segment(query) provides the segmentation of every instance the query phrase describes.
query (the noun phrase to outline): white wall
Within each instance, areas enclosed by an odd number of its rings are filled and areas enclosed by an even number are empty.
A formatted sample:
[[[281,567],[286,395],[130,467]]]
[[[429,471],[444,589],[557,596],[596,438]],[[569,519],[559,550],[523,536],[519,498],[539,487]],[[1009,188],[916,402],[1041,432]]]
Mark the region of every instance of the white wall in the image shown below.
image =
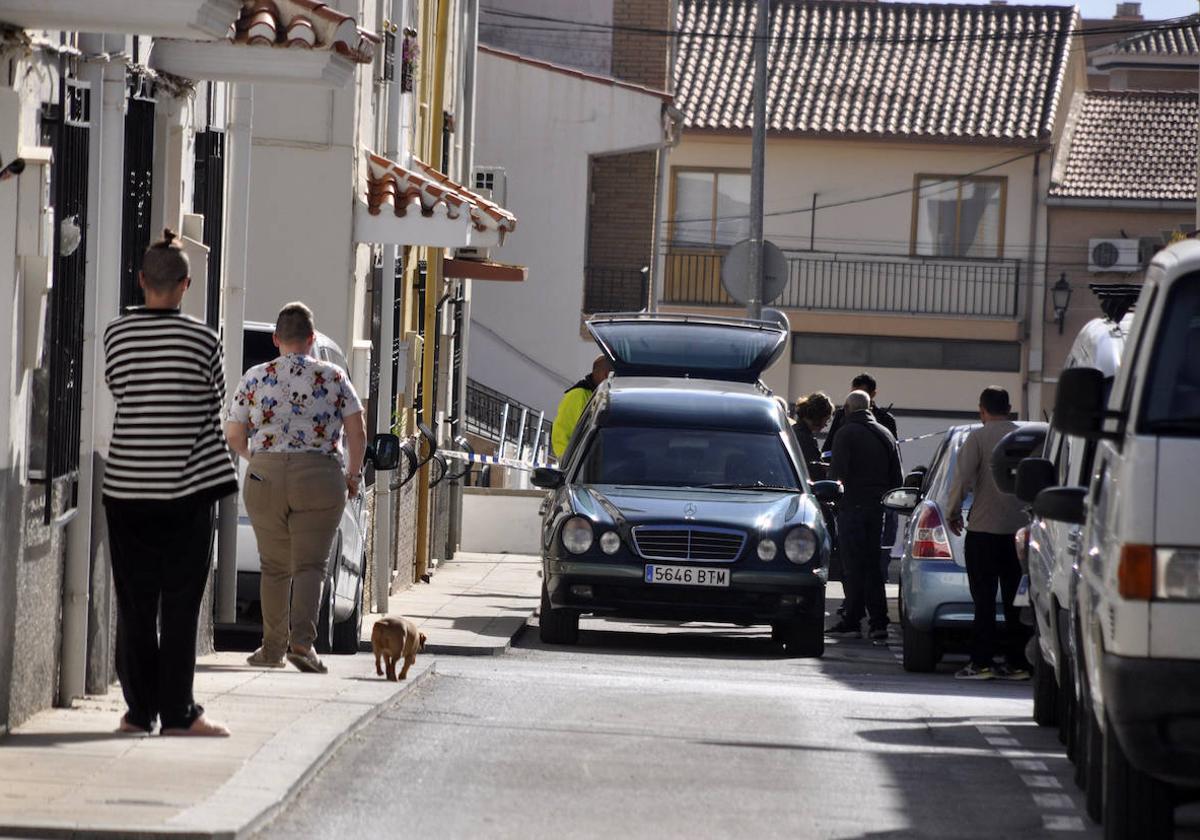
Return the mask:
[[[469,487],[464,489],[461,552],[540,554],[540,534],[541,518],[538,512],[541,504],[546,495],[543,491],[517,490],[501,490]]]
[[[653,146],[662,138],[662,100],[654,95],[481,52],[479,58],[475,159],[476,166],[503,166],[507,173],[506,205],[519,218],[519,226],[493,258],[528,266],[528,279],[522,284],[475,282],[473,288],[472,321],[482,328],[472,330],[469,372],[473,379],[553,415],[563,390],[588,372],[597,347],[580,333],[587,231],[589,156]]]
[[[602,28],[598,31],[586,31],[569,27],[554,31],[555,24],[482,13],[480,25],[480,38],[483,43],[526,56],[539,58],[596,73],[608,74],[611,70],[612,34],[603,27],[613,24],[612,0],[490,0],[485,4],[488,8],[597,24]]]

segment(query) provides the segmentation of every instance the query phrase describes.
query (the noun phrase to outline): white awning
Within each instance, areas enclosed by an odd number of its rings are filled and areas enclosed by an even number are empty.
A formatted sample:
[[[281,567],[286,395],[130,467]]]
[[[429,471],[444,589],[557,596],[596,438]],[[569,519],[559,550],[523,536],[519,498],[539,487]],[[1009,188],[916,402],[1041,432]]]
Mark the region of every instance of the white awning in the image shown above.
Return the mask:
[[[242,11],[242,0],[87,0],[0,0],[0,22],[23,28],[108,33],[142,34],[158,37],[196,38],[222,38]]]

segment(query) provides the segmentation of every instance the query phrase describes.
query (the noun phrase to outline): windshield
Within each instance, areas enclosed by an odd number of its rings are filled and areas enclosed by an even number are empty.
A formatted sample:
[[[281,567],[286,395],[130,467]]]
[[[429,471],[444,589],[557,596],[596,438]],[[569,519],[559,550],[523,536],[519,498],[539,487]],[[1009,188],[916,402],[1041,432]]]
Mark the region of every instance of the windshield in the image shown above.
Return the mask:
[[[1163,324],[1151,357],[1147,380],[1143,424],[1147,431],[1166,434],[1200,435],[1200,274],[1179,280],[1165,310]]]
[[[710,429],[690,430],[686,429],[611,427],[602,429],[592,440],[577,480],[586,484],[619,484],[645,486],[751,488],[798,490],[798,480],[783,442],[777,434],[744,432]]]
[[[280,352],[273,344],[273,332],[247,328],[244,332],[243,343],[243,373],[247,372],[251,367],[271,361],[279,356]]]

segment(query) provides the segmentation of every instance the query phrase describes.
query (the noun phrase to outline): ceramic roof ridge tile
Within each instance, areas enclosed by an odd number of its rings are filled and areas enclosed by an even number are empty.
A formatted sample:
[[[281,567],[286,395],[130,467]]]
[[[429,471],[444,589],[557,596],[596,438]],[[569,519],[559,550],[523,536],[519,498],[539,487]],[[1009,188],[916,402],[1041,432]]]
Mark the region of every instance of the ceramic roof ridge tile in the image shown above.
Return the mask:
[[[231,26],[227,37],[232,41],[253,46],[327,50],[343,55],[357,63],[369,63],[373,60],[375,47],[382,39],[377,35],[357,25],[355,18],[340,12],[319,0],[244,0],[239,18]]]
[[[1120,55],[1200,55],[1200,14],[1188,16],[1185,22],[1176,22],[1169,28],[1162,27],[1149,29],[1119,40],[1104,51]]]
[[[504,234],[513,231],[518,223],[515,215],[456,182],[414,157],[411,167],[406,167],[368,150],[367,195],[368,212],[372,215],[380,215],[384,204],[391,200],[394,214],[403,218],[409,210],[418,210],[424,216],[443,215],[451,219],[460,218],[464,208],[476,230],[496,230]]]

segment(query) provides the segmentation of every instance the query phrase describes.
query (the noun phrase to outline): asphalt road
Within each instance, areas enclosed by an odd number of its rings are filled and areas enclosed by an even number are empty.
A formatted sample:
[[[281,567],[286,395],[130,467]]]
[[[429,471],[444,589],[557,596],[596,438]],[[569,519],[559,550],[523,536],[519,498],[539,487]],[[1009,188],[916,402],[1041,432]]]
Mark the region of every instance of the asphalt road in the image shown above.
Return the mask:
[[[758,630],[584,620],[580,647],[543,647],[532,625],[507,657],[439,658],[436,673],[343,746],[291,807],[260,833],[260,838],[664,838],[979,838],[1100,837],[1087,818],[1054,732],[1033,725],[1028,684],[955,682],[950,662],[936,675],[909,675],[901,670],[895,649],[855,640],[829,644],[824,660],[790,660]]]

